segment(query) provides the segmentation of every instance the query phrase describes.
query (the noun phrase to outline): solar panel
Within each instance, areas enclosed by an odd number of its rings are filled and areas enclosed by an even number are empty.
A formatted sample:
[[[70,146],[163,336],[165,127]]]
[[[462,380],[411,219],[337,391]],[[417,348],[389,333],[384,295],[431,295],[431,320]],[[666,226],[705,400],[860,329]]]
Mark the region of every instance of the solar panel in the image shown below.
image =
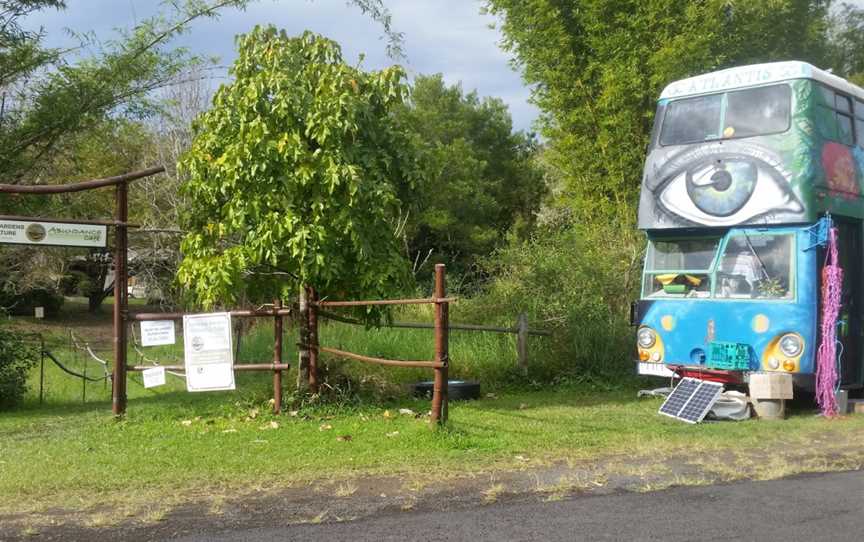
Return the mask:
[[[684,378],[668,397],[659,410],[661,414],[693,424],[700,422],[718,399],[723,390],[723,385],[719,383],[704,381],[692,378]]]
[[[659,412],[673,417],[677,417],[678,413],[682,410],[686,403],[692,395],[699,387],[700,381],[692,378],[684,378],[672,392],[660,408]]]

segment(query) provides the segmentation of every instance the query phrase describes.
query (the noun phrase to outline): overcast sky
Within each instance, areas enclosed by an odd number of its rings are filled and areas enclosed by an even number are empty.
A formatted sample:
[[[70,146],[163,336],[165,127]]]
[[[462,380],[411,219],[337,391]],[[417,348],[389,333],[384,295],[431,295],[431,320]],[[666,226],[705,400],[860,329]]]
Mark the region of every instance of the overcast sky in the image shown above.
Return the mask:
[[[480,13],[482,3],[478,0],[385,0],[393,16],[393,29],[404,34],[406,60],[402,60],[410,75],[441,73],[449,84],[461,82],[465,91],[476,89],[480,95],[500,97],[510,106],[515,128],[529,130],[538,113],[536,108],[528,103],[529,91],[508,64],[509,56],[498,47],[500,33],[490,27],[495,18]],[[395,62],[387,57],[381,26],[342,0],[259,0],[246,11],[226,10],[220,19],[196,22],[189,33],[175,43],[189,47],[194,53],[218,56],[225,65],[234,60],[234,35],[248,31],[257,24],[273,24],[297,35],[307,28],[340,42],[347,61],[354,63],[361,53],[367,57],[363,65],[368,69],[377,69]],[[64,29],[80,32],[93,31],[100,40],[107,40],[116,35],[113,30],[120,27],[128,28],[157,11],[161,2],[157,0],[67,0],[68,9],[61,12],[46,10],[30,17],[27,23],[32,27],[43,26],[47,32],[49,47],[73,43]]]

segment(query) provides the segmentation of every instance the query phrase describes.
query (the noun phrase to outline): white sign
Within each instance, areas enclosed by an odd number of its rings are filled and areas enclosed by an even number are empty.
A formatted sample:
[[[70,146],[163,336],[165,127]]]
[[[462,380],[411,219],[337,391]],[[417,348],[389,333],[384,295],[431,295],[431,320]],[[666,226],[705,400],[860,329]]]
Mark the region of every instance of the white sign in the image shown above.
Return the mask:
[[[35,318],[40,319],[44,319],[45,315],[45,312],[44,307],[39,306],[41,307],[35,307]]]
[[[667,377],[675,377],[676,373],[667,368],[665,364],[661,363],[643,362],[638,362],[638,374],[641,375]]]
[[[0,220],[0,243],[39,245],[71,246],[90,247],[106,247],[107,226],[32,221]]]
[[[166,383],[165,369],[162,367],[153,367],[155,368],[147,369],[142,372],[144,387],[149,388],[160,386]]]
[[[147,346],[173,345],[176,341],[175,336],[175,323],[171,320],[163,320],[161,321],[142,321],[140,325],[141,335],[141,346]]]
[[[184,348],[187,388],[189,392],[200,391],[231,390],[235,389],[233,365],[232,332],[230,313],[212,313],[210,314],[185,315],[183,319]]]

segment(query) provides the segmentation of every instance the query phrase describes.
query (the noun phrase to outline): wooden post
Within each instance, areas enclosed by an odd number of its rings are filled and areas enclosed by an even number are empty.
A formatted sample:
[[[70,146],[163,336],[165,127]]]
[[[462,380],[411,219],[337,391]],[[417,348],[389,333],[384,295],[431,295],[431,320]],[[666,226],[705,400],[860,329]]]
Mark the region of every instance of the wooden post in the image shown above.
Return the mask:
[[[517,319],[516,327],[517,331],[517,348],[518,364],[524,376],[528,374],[528,321],[526,313],[520,313]]]
[[[309,377],[308,371],[309,367],[309,306],[306,287],[302,286],[300,287],[298,327],[299,331],[297,390],[302,391],[306,389],[308,383]]]
[[[274,338],[273,363],[281,366],[283,357],[283,345],[282,341],[283,335],[283,317],[277,313],[282,307],[281,299],[276,298],[273,303],[274,311]],[[280,369],[274,369],[273,376],[273,397],[274,401],[273,410],[274,414],[278,414],[281,410],[282,400],[282,374]]]
[[[436,264],[434,289],[435,307],[434,332],[435,336],[435,361],[444,366],[435,368],[433,391],[431,420],[433,424],[442,425],[446,423],[448,416],[448,380],[449,358],[449,304],[445,301],[439,301],[446,298],[445,264]]]
[[[315,394],[319,392],[318,358],[319,354],[318,325],[318,309],[317,304],[318,296],[317,291],[310,286],[307,291],[308,317],[309,358],[309,363],[308,367],[309,375],[309,388],[311,393]]]
[[[40,372],[39,395],[39,401],[40,405],[43,404],[44,396],[44,369],[45,347],[44,337],[40,334]]]
[[[126,182],[122,182],[116,185],[115,198],[115,218],[117,222],[115,227],[114,274],[113,336],[114,362],[112,384],[112,411],[114,415],[121,415],[125,413],[127,400],[126,389],[127,343],[126,337],[127,289],[127,230],[126,223],[128,219],[128,187]]]

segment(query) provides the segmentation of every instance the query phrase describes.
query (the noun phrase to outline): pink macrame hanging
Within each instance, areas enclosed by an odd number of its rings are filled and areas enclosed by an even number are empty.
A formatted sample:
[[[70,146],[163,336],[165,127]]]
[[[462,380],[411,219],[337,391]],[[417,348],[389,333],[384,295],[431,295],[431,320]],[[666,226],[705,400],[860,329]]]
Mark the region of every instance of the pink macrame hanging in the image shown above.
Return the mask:
[[[838,407],[835,394],[836,386],[838,381],[836,326],[841,306],[841,295],[843,279],[843,269],[838,265],[837,229],[832,227],[829,231],[826,261],[822,271],[822,292],[821,343],[818,350],[816,368],[816,400],[824,416],[834,416],[838,414]]]

